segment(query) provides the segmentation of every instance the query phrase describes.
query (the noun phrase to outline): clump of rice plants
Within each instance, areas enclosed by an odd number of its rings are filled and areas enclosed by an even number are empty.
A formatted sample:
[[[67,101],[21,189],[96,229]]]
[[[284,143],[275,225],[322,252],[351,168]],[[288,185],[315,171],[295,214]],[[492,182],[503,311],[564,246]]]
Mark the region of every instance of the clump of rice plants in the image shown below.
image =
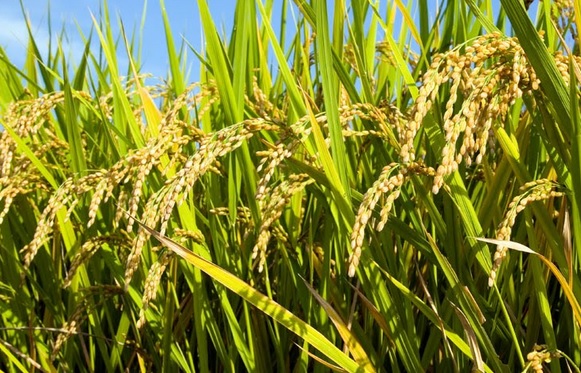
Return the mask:
[[[198,1],[207,42],[199,81],[189,85],[179,67],[184,55],[177,52],[165,13],[170,76],[157,86],[138,70],[127,35],[118,35],[131,61],[126,76],[121,78],[107,12],[94,28],[102,46],[97,52],[88,47],[74,74],[58,74],[65,60],[61,48],[44,60],[31,37],[28,64],[20,70],[0,51],[2,131],[0,135],[0,355],[0,367],[9,371],[99,370],[244,371],[542,371],[577,370],[581,362],[579,249],[581,177],[578,91],[581,61],[566,41],[577,38],[577,21],[565,22],[555,11],[572,4],[543,2],[537,9],[535,29],[520,1],[502,0],[503,11],[493,23],[491,1],[469,2],[467,9],[451,1],[431,20],[426,2],[393,3],[380,10],[371,3],[356,1],[335,10],[332,24],[324,2],[285,4],[297,11],[296,33],[289,43],[285,29],[277,36],[269,21],[272,4],[240,0],[235,7],[233,39],[221,39],[204,1]],[[411,19],[413,8],[422,13],[419,27]],[[515,32],[504,32],[507,18]]]

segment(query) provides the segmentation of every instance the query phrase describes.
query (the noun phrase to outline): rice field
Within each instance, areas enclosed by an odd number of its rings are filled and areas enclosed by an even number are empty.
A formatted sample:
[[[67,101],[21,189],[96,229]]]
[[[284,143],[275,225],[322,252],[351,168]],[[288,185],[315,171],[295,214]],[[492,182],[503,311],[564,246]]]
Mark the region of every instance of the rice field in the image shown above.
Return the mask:
[[[114,34],[106,2],[93,30],[101,45],[96,50],[87,39],[82,60],[69,62],[60,44],[43,57],[36,40],[30,37],[25,65],[17,67],[0,47],[0,250],[0,370],[9,372],[52,371],[315,372],[340,371],[433,372],[578,372],[581,364],[581,235],[581,124],[579,106],[581,70],[578,41],[581,5],[580,1],[443,0],[436,9],[426,1],[336,1],[333,10],[323,1],[282,1],[283,25],[271,25],[273,1],[237,0],[232,32],[223,37],[204,0],[197,0],[206,44],[194,57],[200,60],[199,82],[188,82],[183,61],[194,52],[172,34],[168,14],[164,15],[169,76],[151,78],[134,53],[144,41],[138,35]],[[120,56],[130,59],[128,69],[120,69]]]

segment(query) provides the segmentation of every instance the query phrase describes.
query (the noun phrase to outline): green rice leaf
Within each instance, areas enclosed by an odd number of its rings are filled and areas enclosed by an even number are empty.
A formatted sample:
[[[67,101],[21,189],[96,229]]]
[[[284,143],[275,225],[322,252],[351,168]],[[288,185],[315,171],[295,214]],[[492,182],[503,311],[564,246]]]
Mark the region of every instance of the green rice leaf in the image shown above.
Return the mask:
[[[271,299],[262,294],[229,272],[202,258],[186,248],[146,226],[136,220],[140,225],[144,229],[164,245],[191,264],[203,271],[215,280],[235,293],[259,309],[273,319],[307,341],[313,346],[323,353],[327,357],[350,372],[355,372],[360,370],[359,365],[342,352],[330,342],[319,332]]]

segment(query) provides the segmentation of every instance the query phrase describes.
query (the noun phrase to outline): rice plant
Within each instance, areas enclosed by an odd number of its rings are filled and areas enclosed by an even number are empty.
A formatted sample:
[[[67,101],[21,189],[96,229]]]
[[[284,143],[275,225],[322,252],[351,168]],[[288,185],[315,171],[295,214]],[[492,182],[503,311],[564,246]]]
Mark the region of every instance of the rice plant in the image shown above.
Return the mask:
[[[201,63],[199,82],[189,83],[180,61],[193,54],[186,43],[176,46],[167,14],[163,14],[170,74],[155,81],[139,68],[139,36],[113,33],[105,1],[80,61],[70,61],[60,45],[43,57],[31,35],[25,65],[17,67],[0,48],[0,218],[0,369],[8,371],[293,371],[484,371],[578,371],[581,363],[581,264],[577,252],[581,246],[581,128],[579,110],[580,59],[578,45],[579,1],[447,0],[436,6],[426,1],[336,1],[332,11],[324,1],[282,1],[281,16],[295,24],[271,25],[273,1],[237,1],[231,35],[221,37],[204,0],[197,1],[206,42],[203,51],[193,51]],[[119,54],[129,58],[128,71],[120,71]],[[100,48],[91,48],[91,37],[100,39]]]

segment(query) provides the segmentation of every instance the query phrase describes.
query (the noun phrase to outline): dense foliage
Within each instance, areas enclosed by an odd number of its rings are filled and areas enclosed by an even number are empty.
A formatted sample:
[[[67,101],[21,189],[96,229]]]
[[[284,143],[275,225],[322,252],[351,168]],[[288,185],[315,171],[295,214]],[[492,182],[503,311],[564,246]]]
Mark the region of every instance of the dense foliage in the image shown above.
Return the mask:
[[[581,264],[578,252],[581,247],[581,126],[578,101],[581,59],[577,56],[577,16],[572,1],[535,1],[528,14],[519,0],[442,1],[438,9],[427,1],[388,1],[386,6],[362,0],[336,1],[331,13],[324,1],[282,3],[283,20],[296,11],[296,25],[282,24],[277,32],[269,22],[274,2],[238,0],[231,35],[220,37],[204,0],[197,1],[206,41],[198,83],[188,85],[182,69],[186,48],[176,48],[166,13],[164,19],[170,72],[163,84],[151,84],[133,51],[138,49],[139,36],[113,35],[106,4],[94,30],[101,48],[94,51],[88,38],[82,60],[70,64],[60,46],[43,57],[31,36],[25,66],[14,66],[0,48],[0,222],[0,368],[9,371],[209,371],[468,371],[578,370],[581,359]],[[128,54],[129,71],[120,71],[118,56]]]

